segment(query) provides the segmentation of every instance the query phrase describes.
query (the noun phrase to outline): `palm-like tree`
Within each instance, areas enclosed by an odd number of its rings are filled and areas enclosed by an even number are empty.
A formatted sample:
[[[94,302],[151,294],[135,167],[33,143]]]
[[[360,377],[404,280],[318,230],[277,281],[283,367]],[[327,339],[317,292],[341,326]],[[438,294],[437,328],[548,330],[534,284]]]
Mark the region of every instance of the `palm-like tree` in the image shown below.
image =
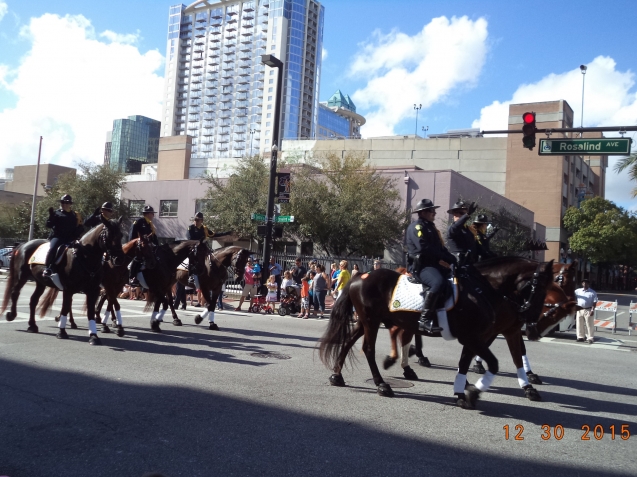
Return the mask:
[[[631,181],[637,182],[637,154],[631,154],[633,155],[620,159],[615,165],[614,169],[618,174],[628,168],[628,174]],[[632,191],[632,196],[637,198],[637,186]]]

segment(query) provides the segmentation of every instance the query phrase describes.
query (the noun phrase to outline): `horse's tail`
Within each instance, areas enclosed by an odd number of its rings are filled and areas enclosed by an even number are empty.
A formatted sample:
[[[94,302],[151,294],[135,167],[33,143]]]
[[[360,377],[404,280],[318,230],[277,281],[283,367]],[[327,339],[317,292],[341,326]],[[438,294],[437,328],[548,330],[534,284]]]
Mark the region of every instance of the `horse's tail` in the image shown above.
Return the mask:
[[[328,369],[333,369],[339,358],[341,352],[343,348],[348,341],[352,334],[353,303],[350,296],[350,286],[352,282],[357,280],[353,279],[344,287],[335,303],[331,313],[328,327],[320,341],[319,352],[320,359]],[[351,348],[349,353],[351,354]]]
[[[146,295],[147,293],[147,298],[146,303],[144,308],[144,312],[146,312],[150,311],[154,309],[154,304],[156,299],[156,295],[149,289],[148,288]]]
[[[40,313],[40,317],[44,317],[55,301],[57,297],[58,293],[58,288],[48,288],[47,290],[40,300],[38,307],[39,313]]]
[[[0,310],[0,314],[3,313],[6,309],[11,296],[12,291],[14,282],[16,277],[16,271],[14,270],[15,266],[14,267],[15,257],[18,249],[14,249],[16,250],[12,250],[11,255],[9,267],[9,275],[7,281],[3,300],[2,305]]]

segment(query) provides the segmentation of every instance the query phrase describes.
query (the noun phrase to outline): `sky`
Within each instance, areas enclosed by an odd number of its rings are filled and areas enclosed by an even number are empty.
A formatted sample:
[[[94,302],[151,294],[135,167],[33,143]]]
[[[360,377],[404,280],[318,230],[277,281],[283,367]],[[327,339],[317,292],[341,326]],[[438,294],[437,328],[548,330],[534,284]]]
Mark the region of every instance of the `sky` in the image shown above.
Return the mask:
[[[350,96],[368,122],[361,130],[364,137],[394,134],[435,133],[464,128],[505,129],[509,103],[566,99],[575,112],[575,123],[579,126],[582,110],[582,77],[578,65],[587,64],[583,125],[637,125],[637,56],[634,48],[633,19],[637,14],[636,0],[616,0],[608,4],[584,0],[541,1],[528,2],[453,0],[324,0],[325,12],[324,44],[320,100],[326,100],[338,89]],[[42,161],[72,166],[81,160],[102,162],[106,132],[111,129],[113,119],[139,114],[160,119],[169,2],[150,0],[91,2],[75,0],[0,0],[0,176],[6,167],[36,162],[39,136],[44,136]],[[637,212],[637,202],[629,192],[636,185],[612,169],[617,159],[611,157],[607,175],[606,198]],[[417,118],[414,104],[422,105]]]

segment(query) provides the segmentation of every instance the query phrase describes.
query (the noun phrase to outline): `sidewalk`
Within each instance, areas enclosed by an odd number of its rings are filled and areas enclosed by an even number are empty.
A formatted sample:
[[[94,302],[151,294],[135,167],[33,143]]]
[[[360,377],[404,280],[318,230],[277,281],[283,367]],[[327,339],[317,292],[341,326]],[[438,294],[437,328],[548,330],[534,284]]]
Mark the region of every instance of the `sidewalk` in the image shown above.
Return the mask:
[[[231,295],[227,298],[223,298],[224,307],[224,311],[230,311],[235,309],[238,305],[240,301],[238,295]],[[327,296],[325,302],[326,309],[324,315],[328,318],[331,312],[334,302],[333,298],[331,296]],[[249,303],[247,299],[242,306],[242,312],[247,313]],[[279,302],[277,302],[277,311]]]

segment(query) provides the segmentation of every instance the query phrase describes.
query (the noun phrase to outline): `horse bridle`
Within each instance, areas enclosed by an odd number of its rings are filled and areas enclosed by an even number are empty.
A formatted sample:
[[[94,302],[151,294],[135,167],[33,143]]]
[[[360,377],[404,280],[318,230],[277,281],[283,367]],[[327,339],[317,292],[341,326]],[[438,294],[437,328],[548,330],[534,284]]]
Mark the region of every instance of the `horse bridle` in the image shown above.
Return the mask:
[[[530,280],[526,282],[524,286],[517,291],[521,292],[530,286],[531,289],[529,295],[523,302],[521,305],[515,300],[504,295],[504,299],[517,305],[518,307],[517,313],[521,315],[528,311],[530,308],[537,289],[539,276],[540,276],[542,264],[538,264],[535,272]],[[529,320],[524,319],[525,323]]]
[[[563,287],[564,277],[565,266],[562,266],[562,267],[557,277],[555,278],[554,282],[555,282],[561,287]]]

